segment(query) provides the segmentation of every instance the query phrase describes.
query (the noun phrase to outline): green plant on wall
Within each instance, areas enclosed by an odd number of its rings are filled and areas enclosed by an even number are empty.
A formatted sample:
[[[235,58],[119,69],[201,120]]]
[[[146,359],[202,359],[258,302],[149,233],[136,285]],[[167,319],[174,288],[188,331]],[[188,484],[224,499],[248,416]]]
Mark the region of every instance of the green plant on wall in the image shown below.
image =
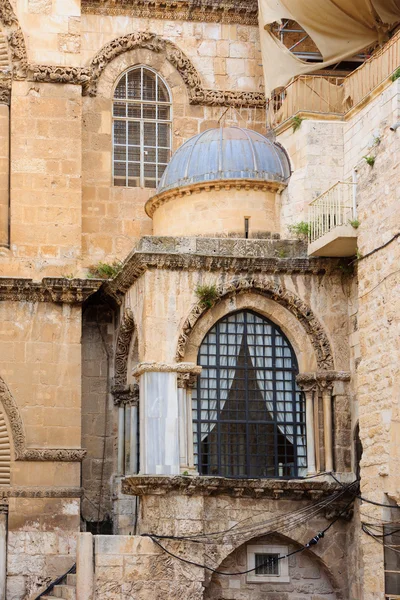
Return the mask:
[[[397,68],[395,72],[392,74],[391,78],[392,82],[393,82],[400,78],[400,67],[398,68]]]
[[[96,265],[92,265],[88,267],[88,278],[112,279],[119,273],[122,267],[122,263],[119,261],[115,261],[110,264],[102,262],[97,263]]]
[[[298,223],[293,224],[288,227],[289,231],[298,237],[308,237],[308,236],[310,232],[310,227],[308,223],[303,221],[301,221]]]
[[[206,308],[210,308],[214,304],[218,297],[217,289],[215,284],[210,285],[200,285],[196,288],[195,293],[199,300],[201,305]]]
[[[375,163],[375,159],[376,160],[374,156],[368,155],[370,156],[363,156],[364,160],[366,161],[369,166],[373,167]]]
[[[357,219],[353,219],[355,220],[349,220],[348,222],[353,228],[357,229],[360,225],[360,221]]]
[[[304,119],[300,117],[296,116],[295,115],[292,119],[292,124],[293,132],[297,131],[301,126],[302,123]]]

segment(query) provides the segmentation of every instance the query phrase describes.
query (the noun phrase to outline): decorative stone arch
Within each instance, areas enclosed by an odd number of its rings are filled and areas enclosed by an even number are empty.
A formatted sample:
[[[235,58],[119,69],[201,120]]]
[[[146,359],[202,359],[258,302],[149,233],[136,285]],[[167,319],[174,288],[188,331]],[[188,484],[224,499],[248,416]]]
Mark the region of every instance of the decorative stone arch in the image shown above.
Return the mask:
[[[247,545],[260,543],[282,545],[298,550],[304,545],[305,541],[314,537],[316,531],[312,529],[313,521],[292,529],[289,537],[283,534],[266,531],[254,537],[254,532],[241,536],[239,543],[227,544],[219,548],[217,570],[232,572],[243,570],[243,561],[235,568],[234,557],[246,551]],[[319,568],[324,578],[328,581],[332,588],[332,593],[336,595],[337,600],[343,600],[346,596],[347,585],[342,582],[347,579],[343,577],[343,565],[333,565],[329,567],[327,563],[327,556],[331,558],[333,554],[330,547],[324,549],[320,547],[313,551],[308,549],[300,553],[304,558]],[[212,593],[213,582],[219,577],[216,573],[208,575],[204,595],[204,600],[210,600],[214,597]],[[253,597],[251,592],[255,584],[250,584],[248,590],[249,600]],[[329,546],[335,546],[332,532]],[[264,584],[263,592],[268,584]],[[258,598],[257,592],[253,598]],[[298,596],[294,590],[293,595]],[[271,592],[276,590],[271,587]],[[295,580],[291,582],[295,585]]]
[[[195,104],[215,106],[265,107],[265,96],[262,92],[240,91],[228,91],[207,89],[203,87],[199,73],[189,58],[172,42],[156,34],[149,32],[139,31],[122,36],[111,41],[100,50],[91,61],[89,67],[89,80],[83,86],[83,94],[96,97],[100,78],[109,63],[119,56],[132,50],[147,49],[159,55],[176,69],[186,87],[190,104]]]
[[[67,448],[31,448],[26,446],[26,438],[22,420],[17,404],[7,385],[0,375],[0,405],[5,411],[11,432],[13,450],[15,460],[33,461],[54,461],[71,462],[80,461],[84,458],[86,451],[81,449]]]
[[[0,68],[2,71],[6,70],[6,73],[3,72],[1,79],[4,80],[9,75],[16,79],[23,79],[27,76],[28,62],[25,40],[23,33],[11,4],[10,0],[3,0],[0,3],[0,25],[1,29],[0,36],[0,50],[3,50],[3,61],[0,60]],[[4,64],[6,61],[6,56],[8,64]]]
[[[204,336],[213,324],[223,316],[215,310],[221,301],[231,299],[244,294],[256,294],[264,296],[282,307],[295,318],[291,320],[293,326],[299,323],[309,339],[303,340],[304,344],[303,354],[307,352],[307,347],[313,351],[315,363],[310,365],[299,360],[300,371],[312,370],[316,367],[320,371],[329,371],[334,370],[334,363],[333,354],[330,342],[322,326],[310,307],[302,300],[282,285],[266,279],[252,277],[235,279],[221,284],[217,287],[217,298],[212,308],[208,309],[199,302],[194,306],[185,321],[178,339],[176,358],[178,362],[196,361],[197,355],[193,356],[195,347],[199,346]],[[279,321],[279,316],[276,321],[290,340],[299,359],[301,355],[299,344],[288,325]],[[230,309],[227,303],[225,314],[238,309],[234,303]],[[194,342],[190,344],[192,336],[196,336]],[[204,320],[207,313],[210,319]],[[246,303],[240,305],[245,308]]]
[[[128,374],[127,370],[128,366],[129,354],[134,333],[136,329],[134,318],[131,308],[126,308],[122,317],[118,332],[115,349],[114,368],[114,385],[119,386],[126,386],[128,381]]]

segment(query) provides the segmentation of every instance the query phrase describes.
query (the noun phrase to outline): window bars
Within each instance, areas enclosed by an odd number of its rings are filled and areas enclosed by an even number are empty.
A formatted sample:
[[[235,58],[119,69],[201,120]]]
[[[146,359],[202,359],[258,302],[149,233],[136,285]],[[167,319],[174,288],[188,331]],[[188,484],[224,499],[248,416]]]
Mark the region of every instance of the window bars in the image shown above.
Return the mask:
[[[295,379],[298,372],[296,357],[287,339],[276,325],[251,311],[233,313],[219,321],[204,338],[199,351],[199,363],[203,368],[193,395],[194,455],[200,474],[242,478],[295,477],[306,475],[306,446],[304,401]]]
[[[171,99],[167,86],[160,76],[150,68],[139,66],[131,69],[122,75],[115,89],[113,105],[113,180],[115,186],[156,188],[170,158],[171,152]]]

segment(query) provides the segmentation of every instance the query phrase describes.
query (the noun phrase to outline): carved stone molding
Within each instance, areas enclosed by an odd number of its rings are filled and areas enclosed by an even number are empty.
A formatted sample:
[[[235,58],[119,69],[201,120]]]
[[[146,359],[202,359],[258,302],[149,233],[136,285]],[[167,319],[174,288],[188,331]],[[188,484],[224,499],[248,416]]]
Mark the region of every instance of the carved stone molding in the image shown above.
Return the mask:
[[[162,192],[151,197],[145,204],[145,210],[148,216],[152,218],[156,210],[161,206],[169,201],[203,191],[210,192],[217,192],[221,190],[225,191],[230,189],[235,190],[244,190],[266,191],[276,192],[283,189],[287,186],[279,182],[272,182],[260,181],[248,179],[233,179],[231,180],[219,180],[202,182],[180,187]]]
[[[104,292],[115,300],[118,304],[122,303],[124,295],[137,279],[150,269],[186,270],[197,270],[207,272],[218,272],[234,274],[258,273],[269,274],[293,274],[297,273],[319,275],[337,272],[338,262],[333,259],[313,258],[302,257],[283,259],[274,256],[275,251],[269,240],[222,240],[233,244],[229,248],[227,243],[223,252],[219,252],[217,245],[221,240],[200,238],[196,242],[204,244],[204,250],[193,251],[189,248],[181,247],[181,252],[172,245],[176,238],[161,238],[170,242],[171,253],[167,251],[157,252],[140,252],[134,251],[126,260],[119,274],[112,280],[104,283],[103,288]],[[272,255],[263,254],[263,248],[267,249]],[[243,253],[236,249],[243,244]],[[278,241],[275,249],[280,248]],[[249,245],[245,242],[254,242]]]
[[[137,378],[144,373],[151,372],[175,372],[179,374],[192,374],[197,376],[201,373],[202,367],[194,363],[186,362],[179,362],[172,364],[163,363],[155,362],[144,362],[137,365],[133,370],[133,376]]]
[[[141,496],[145,495],[176,494],[191,496],[195,495],[204,496],[214,496],[225,495],[233,497],[268,498],[276,499],[317,500],[330,495],[342,487],[335,482],[319,481],[317,479],[307,480],[240,479],[206,476],[144,476],[140,475],[128,477],[122,480],[122,493],[130,495]]]
[[[5,104],[9,105],[10,101],[11,93],[11,73],[0,73],[0,104]]]
[[[60,278],[45,278],[40,282],[33,281],[32,279],[18,278],[10,278],[0,277],[0,301],[18,301],[41,302],[54,302],[70,304],[81,303],[85,301],[90,295],[97,291],[103,282],[99,280],[68,279]]]
[[[327,336],[317,318],[309,306],[302,300],[283,286],[266,279],[255,277],[244,277],[226,282],[217,286],[217,297],[216,302],[226,297],[247,292],[259,293],[273,300],[284,307],[292,313],[302,325],[309,336],[315,351],[319,370],[333,370],[334,364],[332,350]],[[186,345],[191,332],[199,319],[208,309],[199,302],[192,309],[183,326],[178,341],[176,359],[181,361],[185,355]]]
[[[83,85],[89,82],[90,78],[90,70],[85,67],[61,66],[29,65],[29,78],[37,82],[60,83],[66,83],[78,85]]]
[[[296,378],[296,382],[303,391],[322,391],[328,389],[332,390],[335,383],[340,381],[347,382],[351,380],[351,373],[344,371],[336,371],[328,370],[326,371],[322,371],[307,373],[300,373]]]
[[[82,14],[128,15],[140,18],[211,22],[234,23],[258,26],[258,8],[256,0],[212,0],[202,0],[195,2],[190,0],[138,0],[82,0]]]
[[[125,386],[127,382],[127,366],[129,355],[129,351],[133,333],[135,329],[134,317],[131,308],[126,308],[122,318],[117,337],[115,353],[114,372],[114,384],[117,386]]]
[[[111,390],[114,400],[114,404],[118,406],[131,405],[138,405],[139,401],[139,385],[137,384],[123,386],[119,385],[113,386]]]
[[[10,0],[0,0],[0,27],[6,34],[11,56],[13,76],[16,79],[21,79],[26,78],[28,62],[25,42],[22,30],[19,26],[18,20],[12,7]]]
[[[0,376],[0,401],[8,418],[11,430],[14,447],[15,459],[22,461],[50,461],[73,462],[82,461],[86,454],[86,450],[82,449],[68,448],[30,448],[26,446],[26,440],[22,420],[16,402],[4,380]]]
[[[70,488],[66,487],[43,487],[45,486],[32,487],[14,486],[7,489],[0,489],[0,499],[15,498],[21,497],[22,498],[82,498],[84,494],[83,488],[75,487]]]
[[[177,376],[177,387],[180,388],[194,388],[196,385],[198,376],[200,373],[189,372],[186,372],[182,373],[178,373]]]
[[[213,106],[265,107],[266,102],[264,93],[258,92],[232,91],[222,91],[203,88],[200,76],[189,58],[172,42],[150,32],[139,31],[114,39],[103,47],[92,60],[89,67],[90,71],[90,81],[84,84],[83,91],[85,95],[96,96],[99,79],[104,70],[111,61],[125,52],[139,48],[144,48],[163,55],[178,71],[188,90],[190,103]]]

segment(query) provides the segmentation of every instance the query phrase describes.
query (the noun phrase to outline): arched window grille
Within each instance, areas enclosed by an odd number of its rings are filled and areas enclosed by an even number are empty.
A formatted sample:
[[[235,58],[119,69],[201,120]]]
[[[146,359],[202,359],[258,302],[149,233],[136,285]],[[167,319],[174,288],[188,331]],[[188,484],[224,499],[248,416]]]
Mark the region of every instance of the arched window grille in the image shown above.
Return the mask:
[[[215,324],[203,340],[199,352],[199,364],[203,367],[193,394],[194,449],[195,460],[200,474],[247,478],[296,477],[306,475],[306,443],[304,398],[295,381],[298,370],[295,354],[288,340],[279,328],[267,319],[248,310],[231,314]]]
[[[113,173],[114,185],[119,186],[156,188],[170,158],[171,150],[171,100],[169,91],[165,83],[159,75],[147,67],[139,66],[129,70],[120,78],[115,89],[113,107]]]

